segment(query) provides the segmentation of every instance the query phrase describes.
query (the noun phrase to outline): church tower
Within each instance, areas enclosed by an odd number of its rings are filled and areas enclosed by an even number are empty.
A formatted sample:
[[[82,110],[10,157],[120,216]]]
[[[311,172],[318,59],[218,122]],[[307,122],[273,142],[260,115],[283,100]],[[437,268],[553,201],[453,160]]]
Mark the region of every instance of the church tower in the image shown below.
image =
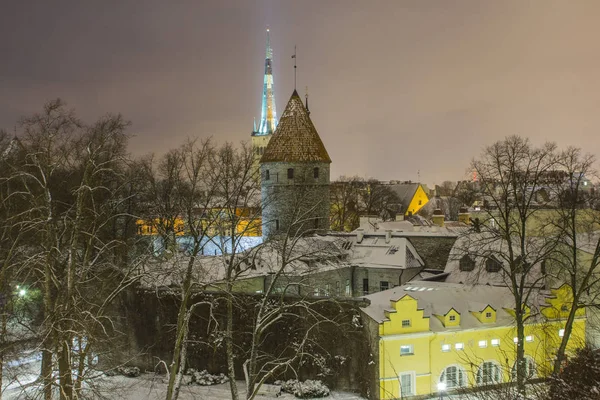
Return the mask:
[[[329,192],[331,160],[319,135],[310,118],[310,114],[295,89],[275,131],[265,150],[260,161],[263,235],[266,238],[279,234],[302,235],[329,230]]]
[[[274,88],[273,81],[272,64],[273,54],[270,42],[270,31],[268,28],[266,34],[266,53],[264,79],[262,99],[261,119],[258,128],[255,120],[252,136],[252,145],[256,168],[258,168],[258,163],[274,132],[278,123],[276,111]]]

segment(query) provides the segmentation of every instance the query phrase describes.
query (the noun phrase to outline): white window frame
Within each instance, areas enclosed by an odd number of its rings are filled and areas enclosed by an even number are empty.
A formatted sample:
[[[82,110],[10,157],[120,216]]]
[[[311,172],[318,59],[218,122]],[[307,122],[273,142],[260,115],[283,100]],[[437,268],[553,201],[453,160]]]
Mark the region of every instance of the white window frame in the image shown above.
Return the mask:
[[[484,360],[479,366],[476,372],[475,377],[475,382],[477,386],[482,386],[496,384],[503,382],[503,377],[501,365],[495,360]],[[493,365],[495,369],[492,377],[493,378],[497,375],[498,379],[492,379],[490,382],[483,382],[484,371],[483,370],[484,365],[489,363]]]
[[[467,375],[465,369],[461,366],[457,364],[452,364],[445,367],[439,377],[438,382],[442,382],[446,384],[446,389],[452,389],[461,387],[465,387],[467,385],[468,381]],[[456,385],[450,384],[448,383],[447,376],[448,369],[453,367],[456,368],[457,373],[462,375],[462,379],[458,378],[458,375],[457,375],[458,381]]]
[[[400,356],[405,356],[414,355],[414,346],[412,345],[401,345],[400,348]],[[408,349],[409,349],[409,352],[403,353],[403,348]]]
[[[491,343],[492,347],[499,347],[500,345],[500,339],[496,339],[498,338],[494,339],[491,339]]]
[[[528,342],[533,342],[534,340],[534,339],[533,335],[529,335],[525,337],[525,341]]]
[[[454,347],[456,351],[457,350],[464,350],[464,343],[460,342],[459,343],[455,343]]]
[[[563,337],[564,337],[565,330],[563,329],[559,329],[558,336],[562,338]]]
[[[450,352],[452,347],[450,344],[442,344],[441,348],[442,352]]]
[[[479,340],[478,343],[479,348],[487,348],[487,340]]]
[[[399,374],[398,379],[399,389],[399,393],[402,397],[407,396],[411,396],[416,395],[416,375],[415,371],[410,371],[406,372],[403,372]],[[407,375],[410,376],[410,393],[403,393],[402,390],[402,377]]]

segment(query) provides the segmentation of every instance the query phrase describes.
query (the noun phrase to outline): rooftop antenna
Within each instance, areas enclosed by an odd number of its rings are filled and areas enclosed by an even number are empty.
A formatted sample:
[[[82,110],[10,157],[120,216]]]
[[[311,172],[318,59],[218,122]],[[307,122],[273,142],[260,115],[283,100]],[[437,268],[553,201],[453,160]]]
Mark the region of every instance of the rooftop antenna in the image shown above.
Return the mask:
[[[292,57],[294,60],[294,90],[296,90],[296,73],[297,69],[296,60],[296,44],[294,47],[294,55],[293,53]]]

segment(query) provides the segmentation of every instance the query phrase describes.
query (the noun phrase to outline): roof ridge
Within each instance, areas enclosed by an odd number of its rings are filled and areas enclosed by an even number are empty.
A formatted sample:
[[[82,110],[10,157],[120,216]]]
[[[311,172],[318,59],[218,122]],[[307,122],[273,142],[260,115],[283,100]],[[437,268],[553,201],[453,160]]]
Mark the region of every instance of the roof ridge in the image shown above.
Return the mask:
[[[260,161],[261,163],[272,162],[320,162],[331,163],[331,159],[301,99],[296,90],[294,90],[280,118],[276,129],[264,152]]]

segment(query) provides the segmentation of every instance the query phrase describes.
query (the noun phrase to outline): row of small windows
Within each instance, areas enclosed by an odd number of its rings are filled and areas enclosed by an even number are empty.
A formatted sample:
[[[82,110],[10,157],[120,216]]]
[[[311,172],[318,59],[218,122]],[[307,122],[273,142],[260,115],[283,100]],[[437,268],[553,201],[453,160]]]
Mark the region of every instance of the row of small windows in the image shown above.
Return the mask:
[[[294,168],[288,168],[287,171],[287,176],[288,180],[294,179]],[[320,168],[317,167],[313,168],[313,178],[318,180],[319,176],[319,169]],[[270,180],[270,171],[266,169],[264,179],[266,180]]]
[[[485,267],[487,272],[499,272],[502,268],[502,263],[493,255],[486,258]],[[459,267],[460,271],[464,271],[466,272],[475,270],[475,261],[468,255],[464,255],[459,261]],[[521,272],[525,269],[529,268],[529,263],[523,261],[522,257],[518,256],[515,260],[515,272]],[[542,261],[541,266],[542,274],[545,274],[546,265],[545,261]]]
[[[331,284],[326,284],[324,289],[320,288],[314,288],[313,295],[317,297],[323,297],[321,296],[327,297],[331,296]],[[344,291],[345,296],[351,296],[351,286],[350,281],[348,278],[345,283],[345,293]],[[341,296],[341,288],[340,281],[336,281],[335,288],[335,296]]]

